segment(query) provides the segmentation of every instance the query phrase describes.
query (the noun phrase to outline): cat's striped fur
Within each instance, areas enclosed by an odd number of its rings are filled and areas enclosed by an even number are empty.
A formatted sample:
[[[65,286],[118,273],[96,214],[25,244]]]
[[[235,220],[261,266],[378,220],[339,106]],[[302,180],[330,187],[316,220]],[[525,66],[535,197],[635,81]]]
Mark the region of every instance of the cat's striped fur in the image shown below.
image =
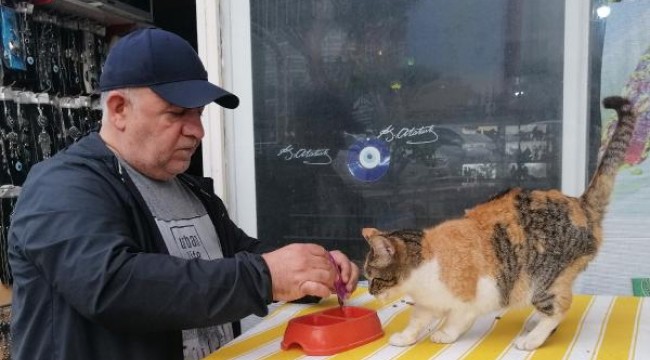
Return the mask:
[[[561,321],[571,304],[573,283],[576,277],[596,255],[602,241],[601,223],[612,192],[615,176],[622,163],[634,129],[636,118],[628,101],[618,96],[604,99],[604,106],[616,110],[619,118],[617,127],[590,183],[583,195],[578,198],[567,196],[556,190],[526,190],[519,188],[511,189],[467,211],[463,218],[446,221],[437,226],[423,230],[401,230],[385,232],[372,228],[363,229],[363,234],[371,248],[366,258],[364,269],[370,284],[370,294],[381,297],[390,297],[397,294],[408,294],[415,303],[410,323],[404,331],[392,335],[390,343],[401,346],[413,344],[422,330],[435,317],[444,318],[444,322],[431,336],[431,341],[447,343],[454,341],[472,325],[477,316],[500,308],[532,304],[541,315],[541,320],[531,332],[518,339],[515,345],[519,348],[529,350],[540,346]]]

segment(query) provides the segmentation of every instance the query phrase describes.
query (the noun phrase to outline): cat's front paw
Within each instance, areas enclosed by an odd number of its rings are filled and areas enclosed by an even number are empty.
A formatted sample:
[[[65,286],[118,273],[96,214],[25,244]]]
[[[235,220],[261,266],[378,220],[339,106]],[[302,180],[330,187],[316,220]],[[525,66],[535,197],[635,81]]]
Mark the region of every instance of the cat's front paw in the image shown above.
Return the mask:
[[[518,337],[515,341],[514,344],[517,349],[527,351],[535,350],[536,349],[543,344],[546,339],[547,338],[543,338],[534,336],[530,336],[530,334],[526,334],[528,335]]]
[[[435,343],[446,343],[444,344],[452,343],[458,339],[459,335],[457,334],[450,334],[443,330],[437,330],[430,336],[430,340]]]
[[[396,333],[391,336],[389,340],[390,345],[398,346],[402,347],[407,346],[414,344],[417,340],[417,337],[409,334],[405,334],[404,332],[400,333]]]

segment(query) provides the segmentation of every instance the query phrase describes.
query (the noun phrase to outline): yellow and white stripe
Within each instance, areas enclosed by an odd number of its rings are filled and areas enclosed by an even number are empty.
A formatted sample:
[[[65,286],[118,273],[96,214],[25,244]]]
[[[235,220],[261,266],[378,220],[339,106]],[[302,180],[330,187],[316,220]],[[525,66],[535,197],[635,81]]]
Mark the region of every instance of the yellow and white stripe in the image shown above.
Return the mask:
[[[640,308],[636,329],[636,333],[634,350],[631,359],[641,359],[644,357],[650,357],[650,298],[646,297],[642,299],[642,302]]]
[[[347,303],[352,306],[360,306],[376,310],[385,333],[384,337],[372,342],[333,356],[307,356],[298,348],[282,351],[280,345],[289,319],[336,306],[336,297],[332,297],[314,305],[284,304],[250,330],[223,348],[209,356],[204,360],[231,359],[251,360],[264,359],[387,359],[486,360],[492,359],[507,360],[610,360],[640,360],[650,359],[650,303],[647,298],[581,295],[575,296],[572,306],[565,319],[542,347],[533,352],[520,351],[512,345],[517,336],[530,330],[539,319],[532,308],[514,309],[480,317],[469,331],[453,344],[436,344],[429,341],[428,333],[422,334],[422,338],[414,345],[409,347],[396,347],[388,344],[388,338],[394,333],[400,331],[407,325],[411,312],[410,305],[400,300],[383,305],[367,293],[367,288],[360,286]],[[430,326],[429,331],[435,328],[435,323]]]
[[[622,359],[629,359],[633,350],[632,345],[636,340],[632,337],[636,335],[637,316],[641,302],[640,298],[630,297],[620,297],[613,300],[608,313],[607,321],[601,334],[599,346],[595,351],[594,359],[602,360],[609,359],[615,360]]]

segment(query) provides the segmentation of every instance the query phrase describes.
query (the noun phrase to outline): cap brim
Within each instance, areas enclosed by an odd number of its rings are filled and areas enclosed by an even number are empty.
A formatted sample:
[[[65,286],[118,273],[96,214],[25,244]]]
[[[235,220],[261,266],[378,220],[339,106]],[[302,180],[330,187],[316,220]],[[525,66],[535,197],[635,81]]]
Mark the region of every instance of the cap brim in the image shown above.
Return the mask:
[[[185,108],[196,108],[206,106],[212,101],[226,108],[235,109],[239,104],[239,100],[237,96],[205,80],[187,80],[162,84],[150,85],[149,87],[162,98],[168,102],[174,105]]]

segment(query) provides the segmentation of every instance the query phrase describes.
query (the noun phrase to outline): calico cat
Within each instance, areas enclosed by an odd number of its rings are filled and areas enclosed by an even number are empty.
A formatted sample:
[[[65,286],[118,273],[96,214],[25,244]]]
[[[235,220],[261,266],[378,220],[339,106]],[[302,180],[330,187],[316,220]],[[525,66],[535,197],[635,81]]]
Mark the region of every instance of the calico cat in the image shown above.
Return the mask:
[[[408,294],[414,301],[413,311],[408,325],[402,332],[393,334],[389,341],[392,345],[407,346],[416,342],[420,331],[431,323],[434,318],[445,319],[429,338],[435,343],[452,343],[471,327],[477,317],[483,314],[508,307],[532,305],[542,317],[532,330],[515,341],[515,346],[523,351],[538,348],[559,324],[570,307],[572,300],[572,285],[577,276],[596,255],[602,241],[602,221],[613,187],[615,176],[624,158],[636,121],[630,102],[622,97],[610,97],[603,100],[604,107],[616,110],[618,117],[617,127],[585,192],[579,197],[567,196],[556,190],[529,190],[518,188],[510,189],[465,212],[465,217],[446,221],[434,227],[421,230],[401,230],[385,232],[372,228],[364,228],[362,233],[370,246],[364,265],[364,272],[369,281],[369,292],[376,297],[386,299],[397,295]]]

